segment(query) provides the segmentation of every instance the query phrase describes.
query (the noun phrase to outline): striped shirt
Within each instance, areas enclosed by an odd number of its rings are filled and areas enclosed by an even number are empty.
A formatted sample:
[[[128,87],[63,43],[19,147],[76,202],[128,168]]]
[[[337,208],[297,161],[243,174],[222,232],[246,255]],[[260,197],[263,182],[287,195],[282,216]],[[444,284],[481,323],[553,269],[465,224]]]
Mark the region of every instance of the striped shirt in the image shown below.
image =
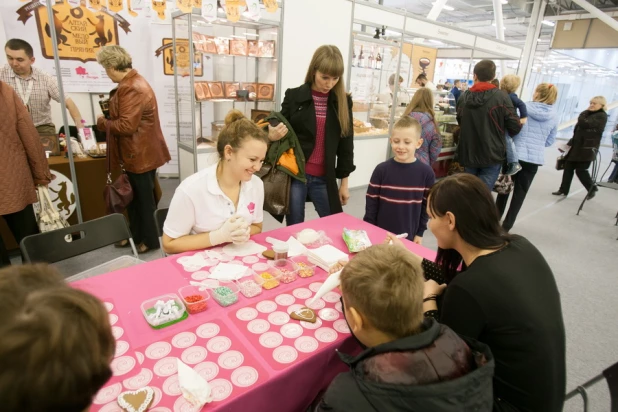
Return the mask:
[[[366,196],[366,212],[363,220],[395,234],[408,233],[408,239],[413,240],[415,236],[422,236],[427,227],[428,216],[426,212],[428,191],[435,182],[435,176],[431,167],[418,160],[412,163],[399,163],[392,158],[377,166],[372,175]]]
[[[328,93],[321,93],[316,91],[312,91],[313,98],[316,115],[316,139],[314,149],[309,159],[306,164],[305,169],[307,174],[315,176],[325,176],[325,130],[327,111]]]
[[[35,127],[46,124],[53,124],[51,112],[50,99],[60,102],[60,95],[56,79],[53,77],[37,68],[32,67],[32,73],[28,78],[24,79],[16,75],[10,66],[7,63],[0,71],[0,81],[4,82],[13,88],[21,99],[24,100],[26,96],[21,95],[17,82],[20,82],[23,93],[26,94],[32,82],[31,92],[27,102],[23,102],[28,106]]]

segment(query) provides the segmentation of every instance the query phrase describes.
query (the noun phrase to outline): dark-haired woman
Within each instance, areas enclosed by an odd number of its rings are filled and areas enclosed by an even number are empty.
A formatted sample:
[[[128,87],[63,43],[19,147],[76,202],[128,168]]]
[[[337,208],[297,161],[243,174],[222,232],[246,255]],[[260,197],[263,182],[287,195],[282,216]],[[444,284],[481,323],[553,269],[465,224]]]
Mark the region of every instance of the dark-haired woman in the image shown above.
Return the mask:
[[[288,120],[299,140],[306,163],[305,168],[307,184],[293,178],[290,193],[290,206],[286,221],[287,225],[302,223],[305,218],[305,205],[307,198],[311,199],[320,217],[342,212],[342,205],[346,205],[349,198],[348,177],[355,169],[353,155],[352,98],[346,93],[343,79],[344,65],[341,53],[336,46],[324,45],[315,51],[307,72],[304,84],[297,88],[287,90],[281,108],[282,115]],[[274,142],[285,136],[288,130],[283,123],[275,127],[269,126],[269,139]],[[341,180],[340,186],[337,185],[337,179]]]
[[[496,360],[494,384],[495,411],[523,411],[556,412],[562,411],[565,389],[565,334],[559,294],[552,271],[539,251],[526,238],[507,234],[500,225],[496,208],[490,192],[480,178],[467,174],[459,174],[445,178],[434,185],[428,196],[429,227],[437,239],[439,249],[436,263],[421,259],[428,280],[425,285],[424,310],[458,333],[479,340],[489,346]],[[439,315],[436,298],[443,293]]]
[[[164,226],[162,240],[165,253],[178,253],[205,248],[231,242],[238,244],[248,241],[251,235],[262,232],[264,193],[263,181],[253,174],[259,171],[266,155],[268,141],[267,134],[237,110],[232,110],[226,115],[224,127],[218,136],[217,149],[220,158],[218,163],[196,173],[184,180],[175,191]]]

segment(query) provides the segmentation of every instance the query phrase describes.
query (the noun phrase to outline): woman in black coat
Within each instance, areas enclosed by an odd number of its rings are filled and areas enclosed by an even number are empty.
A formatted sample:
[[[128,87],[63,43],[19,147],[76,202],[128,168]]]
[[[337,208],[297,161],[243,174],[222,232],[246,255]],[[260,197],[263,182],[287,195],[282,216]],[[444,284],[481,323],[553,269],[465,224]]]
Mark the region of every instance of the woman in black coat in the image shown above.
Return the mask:
[[[344,65],[341,53],[336,46],[325,45],[316,50],[309,66],[304,84],[299,87],[287,90],[282,104],[281,113],[289,122],[298,138],[306,161],[305,168],[307,184],[292,178],[290,193],[290,207],[286,220],[287,226],[303,222],[305,217],[305,203],[308,198],[312,201],[320,217],[342,212],[342,205],[346,204],[349,198],[348,177],[355,170],[353,153],[352,99],[346,92],[343,79]],[[275,127],[269,126],[269,139],[274,142],[287,134],[287,127],[282,123]],[[341,179],[341,183],[338,187],[337,179]]]
[[[601,96],[596,96],[591,99],[589,108],[581,113],[576,124],[573,137],[567,144],[570,148],[565,158],[566,161],[561,185],[559,190],[551,194],[561,196],[567,196],[569,192],[574,173],[576,173],[578,178],[588,192],[587,198],[590,200],[595,196],[598,189],[594,184],[588,170],[591,164],[595,159],[608,118],[605,108],[607,103],[605,97]]]

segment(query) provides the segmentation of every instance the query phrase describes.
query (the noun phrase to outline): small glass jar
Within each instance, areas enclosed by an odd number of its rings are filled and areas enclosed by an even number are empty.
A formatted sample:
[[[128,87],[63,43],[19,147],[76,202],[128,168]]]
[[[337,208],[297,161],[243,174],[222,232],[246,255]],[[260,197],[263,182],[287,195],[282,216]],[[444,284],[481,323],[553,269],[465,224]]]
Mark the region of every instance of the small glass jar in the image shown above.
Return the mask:
[[[286,243],[277,243],[279,244],[273,245],[274,259],[275,266],[285,266],[288,257],[289,245]]]

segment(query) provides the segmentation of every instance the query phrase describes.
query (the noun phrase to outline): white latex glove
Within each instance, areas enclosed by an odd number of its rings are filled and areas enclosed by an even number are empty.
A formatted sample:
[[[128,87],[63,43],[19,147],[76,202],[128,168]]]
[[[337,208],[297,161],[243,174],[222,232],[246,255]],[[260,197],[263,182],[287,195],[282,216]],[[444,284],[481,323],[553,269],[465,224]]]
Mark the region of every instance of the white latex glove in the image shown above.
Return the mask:
[[[250,228],[248,225],[246,228],[242,228],[238,229],[233,233],[231,237],[234,244],[242,244],[247,242],[250,238]]]
[[[246,224],[245,220],[238,216],[234,215],[227,220],[220,228],[210,232],[209,234],[211,246],[215,246],[220,244],[232,242],[232,233],[235,233],[238,229],[242,228]]]

